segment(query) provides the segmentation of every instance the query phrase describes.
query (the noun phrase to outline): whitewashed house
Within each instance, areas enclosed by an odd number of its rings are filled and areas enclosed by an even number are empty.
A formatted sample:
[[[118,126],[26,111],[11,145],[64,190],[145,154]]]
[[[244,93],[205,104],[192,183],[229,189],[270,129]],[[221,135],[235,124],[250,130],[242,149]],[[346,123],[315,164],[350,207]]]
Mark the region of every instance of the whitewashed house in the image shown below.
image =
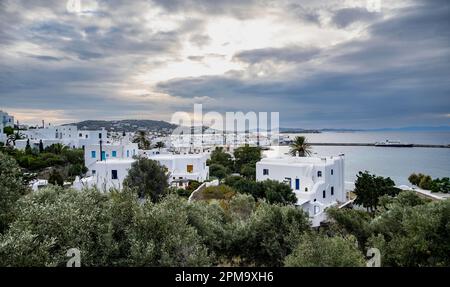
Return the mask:
[[[265,158],[256,164],[256,177],[257,181],[263,181],[269,179],[274,180],[288,184],[297,196],[297,205],[308,213],[314,227],[319,226],[322,221],[326,219],[325,209],[331,206],[346,202],[347,196],[345,189],[344,174],[344,155],[328,157],[287,157]]]
[[[7,141],[7,135],[3,133],[4,129],[4,126],[2,121],[0,121],[0,142],[4,143],[5,145]]]
[[[136,160],[134,156],[140,154],[143,156],[142,151],[138,151],[137,143],[129,143],[127,144],[110,144],[102,145],[100,154],[100,145],[91,145],[85,148],[85,164],[88,169],[88,177],[75,180],[73,187],[77,189],[95,186],[103,191],[107,191],[111,188],[121,189],[123,186],[123,181],[126,177],[131,166]],[[189,180],[205,181],[209,176],[209,169],[206,165],[207,155],[196,154],[188,155],[158,154],[149,154],[147,158],[154,160],[166,167],[170,176],[168,182],[171,186],[186,187]]]
[[[181,187],[185,187],[188,181],[193,180],[201,182],[207,180],[209,177],[209,168],[206,164],[208,156],[205,154],[157,154],[148,156],[148,158],[159,162],[159,163],[167,168],[169,173],[170,173],[169,184],[174,185]]]
[[[100,145],[100,143],[85,146],[84,158],[85,160],[85,165],[88,169],[88,175],[95,174],[96,170],[95,165],[100,162],[105,161],[116,160],[132,160],[134,156],[138,155],[138,145],[135,143],[122,143],[118,142],[116,143],[104,144]]]
[[[112,188],[115,188],[119,190],[123,188],[123,182],[126,177],[131,166],[136,160],[132,158],[126,159],[127,158],[116,159],[112,158],[107,160],[97,161],[91,165],[90,176],[80,179],[77,177],[74,182],[73,185],[74,188],[80,190],[85,187],[97,187],[101,191],[108,191]]]
[[[43,140],[44,146],[51,145],[50,143],[60,143],[64,145],[68,146],[72,148],[84,148],[85,146],[97,143],[101,140],[105,141],[107,137],[107,133],[105,129],[93,131],[79,131],[76,126],[52,126],[50,125],[43,128],[31,129],[21,132],[25,137],[34,143]]]
[[[1,110],[0,111],[0,122],[3,127],[9,127],[14,127],[14,117],[8,114],[8,113]],[[2,132],[3,130],[3,128],[2,127]]]

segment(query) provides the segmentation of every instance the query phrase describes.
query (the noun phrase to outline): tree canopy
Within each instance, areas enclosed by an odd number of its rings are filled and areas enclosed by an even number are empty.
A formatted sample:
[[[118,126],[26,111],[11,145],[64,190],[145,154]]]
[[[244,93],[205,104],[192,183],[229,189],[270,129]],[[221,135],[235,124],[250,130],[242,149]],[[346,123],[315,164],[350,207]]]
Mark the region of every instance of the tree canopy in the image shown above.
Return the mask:
[[[123,185],[128,188],[135,189],[141,198],[147,197],[154,202],[160,200],[163,195],[167,193],[169,175],[165,167],[158,162],[144,157],[139,157],[131,166],[127,176],[124,180]]]

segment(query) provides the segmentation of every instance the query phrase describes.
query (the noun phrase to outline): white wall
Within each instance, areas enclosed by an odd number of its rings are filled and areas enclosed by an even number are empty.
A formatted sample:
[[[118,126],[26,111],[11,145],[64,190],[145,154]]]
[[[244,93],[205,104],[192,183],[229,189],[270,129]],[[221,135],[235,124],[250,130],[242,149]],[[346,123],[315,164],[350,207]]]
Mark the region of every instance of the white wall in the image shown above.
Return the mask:
[[[187,179],[191,180],[204,181],[208,179],[209,175],[209,168],[206,164],[207,156],[206,154],[195,154],[183,155],[164,154],[160,155],[156,155],[148,156],[149,159],[155,160],[166,167],[171,174],[169,182],[179,179]],[[188,166],[192,164],[192,171],[188,173]]]
[[[336,156],[334,157],[315,158],[309,157],[303,157],[267,158],[262,160],[256,164],[256,177],[257,181],[262,181],[270,179],[288,183],[296,195],[298,200],[297,204],[301,206],[311,217],[321,217],[322,219],[314,221],[319,221],[323,220],[323,211],[328,207],[337,203],[346,201],[346,196],[344,178],[344,156]],[[297,178],[300,182],[297,190]],[[268,174],[264,174],[264,170],[268,170]]]
[[[138,155],[138,145],[135,143],[120,144],[119,143],[115,144],[102,144],[102,150],[105,154],[105,160],[122,159],[132,159],[134,155]],[[101,159],[100,148],[100,144],[93,144],[85,146],[84,159],[85,157],[85,165],[90,171],[93,164]]]
[[[9,115],[9,114],[3,111],[0,111],[0,121],[4,127],[14,127],[14,117]]]

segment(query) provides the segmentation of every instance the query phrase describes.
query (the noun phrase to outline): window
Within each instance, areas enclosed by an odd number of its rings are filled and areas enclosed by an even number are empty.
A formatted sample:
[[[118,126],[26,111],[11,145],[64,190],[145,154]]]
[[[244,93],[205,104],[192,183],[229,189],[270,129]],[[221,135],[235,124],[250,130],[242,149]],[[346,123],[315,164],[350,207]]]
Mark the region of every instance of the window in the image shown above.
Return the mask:
[[[320,207],[318,206],[314,206],[314,214],[318,214],[320,211]]]
[[[103,134],[99,133],[99,139],[102,139],[102,135]]]
[[[326,198],[326,190],[323,190],[323,198]]]
[[[96,151],[91,151],[91,158],[96,158]]]
[[[333,175],[334,174],[334,170],[332,168],[331,170],[331,175]]]
[[[334,193],[334,187],[332,185],[331,190],[331,194],[333,197]]]
[[[101,159],[104,160],[106,160],[106,152],[104,151],[102,151],[101,155]]]
[[[127,157],[131,156],[130,155],[129,150],[127,150]]]
[[[263,175],[269,175],[269,170],[267,169],[263,169]]]
[[[317,173],[317,177],[322,177],[322,171],[318,171]]]
[[[82,133],[79,133],[79,137],[82,137]]]
[[[306,186],[305,188],[305,192],[308,192],[308,188]]]
[[[295,186],[296,184],[295,189],[298,190],[300,189],[300,179],[297,178],[295,181]]]
[[[188,173],[192,173],[193,171],[193,165],[187,165],[187,171]]]
[[[290,188],[291,186],[291,178],[286,177],[284,180],[284,184],[285,182]]]
[[[112,151],[112,157],[117,157],[117,151]]]
[[[86,140],[88,138],[88,134],[86,134],[85,136]]]
[[[92,175],[95,175],[96,174],[96,170],[92,170]]]
[[[111,171],[112,179],[118,179],[118,174],[117,170],[113,170]]]

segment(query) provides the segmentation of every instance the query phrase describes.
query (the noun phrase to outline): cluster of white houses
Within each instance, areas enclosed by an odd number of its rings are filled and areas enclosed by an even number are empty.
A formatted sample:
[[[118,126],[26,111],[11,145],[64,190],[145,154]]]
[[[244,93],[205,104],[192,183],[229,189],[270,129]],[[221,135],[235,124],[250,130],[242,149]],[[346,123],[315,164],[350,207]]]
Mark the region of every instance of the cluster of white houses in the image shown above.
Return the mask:
[[[209,180],[209,168],[206,164],[210,154],[204,150],[198,151],[186,150],[182,152],[166,148],[146,150],[140,150],[137,144],[131,142],[131,136],[127,135],[118,139],[108,135],[107,131],[103,129],[94,131],[78,130],[76,126],[49,126],[21,131],[26,139],[16,141],[16,148],[24,149],[28,141],[33,147],[38,147],[41,141],[45,147],[58,143],[74,148],[84,148],[85,165],[88,171],[85,177],[76,179],[73,183],[73,187],[80,190],[86,187],[96,187],[102,190],[107,191],[113,188],[121,189],[129,170],[138,157],[145,157],[156,161],[167,169],[170,185],[184,188],[192,180],[203,182]],[[287,183],[297,196],[297,205],[309,214],[313,226],[318,226],[325,218],[325,208],[346,202],[347,196],[344,180],[344,155],[330,157],[293,157],[287,156],[268,158],[264,158],[256,164],[256,181],[263,181],[269,179]],[[0,112],[0,127],[14,126],[14,118],[2,112]],[[210,137],[210,141],[218,145],[223,138],[219,137]],[[166,146],[173,147],[169,142]],[[44,181],[40,180],[39,184]]]

